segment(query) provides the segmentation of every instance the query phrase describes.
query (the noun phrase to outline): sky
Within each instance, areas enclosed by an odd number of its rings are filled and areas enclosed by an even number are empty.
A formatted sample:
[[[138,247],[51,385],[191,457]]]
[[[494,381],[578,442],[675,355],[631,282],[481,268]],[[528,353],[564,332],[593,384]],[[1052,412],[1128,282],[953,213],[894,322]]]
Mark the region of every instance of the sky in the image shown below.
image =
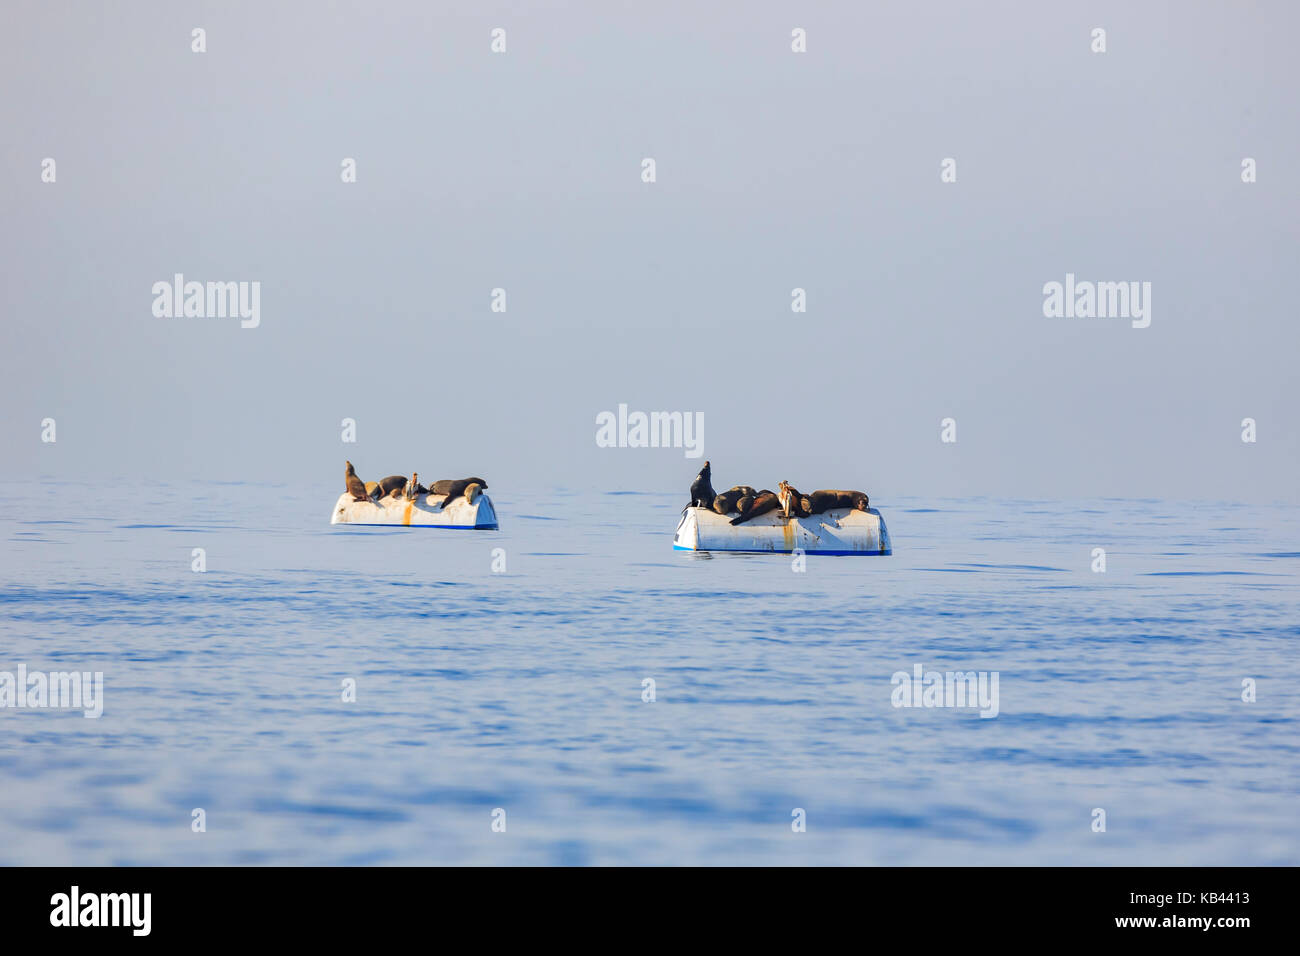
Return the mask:
[[[897,496],[1120,497],[1296,502],[1300,456],[1297,297],[1300,253],[1300,7],[1288,2],[1240,3],[392,3],[64,3],[6,0],[0,37],[0,391],[1,479],[309,482],[331,502],[348,458],[366,480],[417,469],[424,478],[482,475],[497,489],[550,487],[687,492],[704,457],[712,461],[715,485],[863,488],[878,502]],[[703,459],[676,448],[599,448],[596,417],[620,406],[704,416]],[[1047,318],[1043,285],[1077,281],[1151,283],[1149,327],[1120,318]],[[260,282],[260,320],[155,316],[155,282]],[[792,312],[792,289],[805,289],[806,312]],[[1243,418],[1255,419],[1256,442],[1242,442]],[[1255,160],[1256,182],[1242,182],[1243,159]],[[493,289],[505,289],[505,312],[492,311]],[[356,182],[343,182],[343,160],[355,160]]]

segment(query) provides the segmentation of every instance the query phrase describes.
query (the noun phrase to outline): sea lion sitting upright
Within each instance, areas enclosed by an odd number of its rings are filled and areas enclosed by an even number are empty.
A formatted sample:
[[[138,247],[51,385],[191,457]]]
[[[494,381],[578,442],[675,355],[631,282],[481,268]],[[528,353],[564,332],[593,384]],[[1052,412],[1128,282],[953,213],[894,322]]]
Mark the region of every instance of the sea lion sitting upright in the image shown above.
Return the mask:
[[[757,492],[751,486],[734,486],[727,491],[715,496],[711,506],[713,511],[724,516],[735,511],[737,502],[743,497],[748,497],[752,498],[757,496]]]
[[[399,496],[406,484],[407,479],[403,476],[399,475],[391,475],[382,479],[378,482],[374,497],[380,499],[391,496],[395,497]]]
[[[345,473],[345,485],[346,491],[352,494],[354,501],[365,501],[369,499],[365,483],[362,482],[356,474],[353,465],[350,461],[345,461],[346,466]]]
[[[476,499],[478,492],[488,487],[487,481],[478,477],[471,477],[462,479],[453,480],[445,479],[436,481],[430,486],[429,494],[442,494],[446,496],[441,507],[444,509],[473,486],[477,484],[478,488],[473,494]],[[474,499],[467,498],[472,505]]]
[[[780,502],[777,495],[769,490],[763,490],[755,497],[743,497],[736,503],[740,514],[729,522],[733,525],[737,525],[779,507]]]
[[[703,467],[697,475],[691,486],[691,501],[688,507],[697,507],[710,508],[716,496],[711,484],[711,464],[707,459]]]

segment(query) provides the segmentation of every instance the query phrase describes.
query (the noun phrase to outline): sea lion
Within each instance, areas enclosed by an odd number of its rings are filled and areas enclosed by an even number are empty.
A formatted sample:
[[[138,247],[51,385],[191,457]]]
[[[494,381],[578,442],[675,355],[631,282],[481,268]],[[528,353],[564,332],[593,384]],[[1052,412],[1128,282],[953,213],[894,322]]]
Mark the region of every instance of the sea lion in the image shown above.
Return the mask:
[[[428,489],[428,494],[433,495],[447,495],[453,486],[459,480],[447,479],[442,479],[432,482]],[[470,477],[459,481],[479,483],[484,489],[488,487],[486,480],[476,477]]]
[[[780,502],[777,495],[769,490],[764,489],[756,497],[744,496],[737,503],[738,516],[729,522],[733,525],[737,525],[779,507]]]
[[[869,510],[869,497],[864,492],[852,490],[817,490],[801,499],[802,506],[808,514],[817,514],[834,509],[846,509],[864,511]]]
[[[466,500],[472,506],[482,493],[482,486],[476,482],[471,482],[465,489],[463,493]]]
[[[751,486],[734,486],[727,491],[715,496],[711,506],[713,511],[724,516],[735,511],[737,501],[743,497],[757,497],[757,492]]]
[[[457,480],[440,480],[433,483],[429,490],[429,494],[445,494],[445,498],[441,505],[443,509],[467,491],[472,486],[478,486],[475,496],[489,485],[486,481],[477,477],[471,477]],[[473,500],[466,495],[468,501],[472,504]]]
[[[372,481],[365,482],[366,497],[375,498],[378,487],[378,482]]]
[[[380,480],[377,484],[374,494],[375,498],[380,499],[391,496],[398,496],[393,493],[400,494],[406,483],[406,477],[399,475],[390,475]]]
[[[707,459],[703,467],[697,475],[691,486],[691,501],[688,507],[701,507],[710,508],[716,496],[711,484],[711,464]]]
[[[352,494],[354,501],[366,501],[369,497],[365,483],[362,482],[356,474],[353,465],[350,461],[345,461],[345,485],[346,491]]]
[[[833,493],[839,497],[839,503],[836,507],[847,507],[853,510],[869,511],[869,496],[864,492],[857,490],[833,490]]]

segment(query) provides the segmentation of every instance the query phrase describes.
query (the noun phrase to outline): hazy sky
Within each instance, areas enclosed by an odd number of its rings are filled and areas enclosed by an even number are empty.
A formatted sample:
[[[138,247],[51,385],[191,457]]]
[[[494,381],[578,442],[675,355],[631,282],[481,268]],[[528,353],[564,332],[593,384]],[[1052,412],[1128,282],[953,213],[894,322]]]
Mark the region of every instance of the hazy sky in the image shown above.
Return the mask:
[[[106,3],[6,0],[0,32],[0,290],[5,332],[0,364],[5,479],[146,477],[319,482],[324,501],[341,491],[345,457],[367,478],[414,469],[431,478],[480,473],[500,492],[526,485],[686,491],[699,464],[676,449],[597,448],[595,416],[618,407],[703,413],[715,483],[864,488],[880,501],[899,495],[1119,496],[1297,500],[1300,245],[1300,6],[1276,3],[480,3]],[[1082,280],[1151,282],[1151,321],[1044,318],[1042,286],[1070,272]],[[260,281],[262,321],[154,317],[152,285],[178,273],[193,281]],[[342,418],[357,420],[358,442],[340,442]],[[957,443],[939,441],[943,418],[957,420]],[[506,29],[506,53],[490,52],[492,28]],[[793,288],[807,289],[807,313],[791,312]],[[1257,420],[1258,442],[1240,441],[1244,417]],[[41,442],[42,419],[57,420],[57,443]],[[207,53],[191,52],[193,27],[206,29]],[[793,28],[807,30],[807,53],[791,52]],[[356,159],[357,183],[340,181],[343,158]],[[490,311],[492,289],[506,289],[507,312]],[[957,182],[940,182],[944,158],[957,160]],[[1258,182],[1242,183],[1244,157],[1256,159]],[[1106,29],[1106,53],[1091,52],[1095,27]],[[56,182],[41,182],[44,158],[56,160]],[[642,182],[644,157],[655,159],[657,182]]]

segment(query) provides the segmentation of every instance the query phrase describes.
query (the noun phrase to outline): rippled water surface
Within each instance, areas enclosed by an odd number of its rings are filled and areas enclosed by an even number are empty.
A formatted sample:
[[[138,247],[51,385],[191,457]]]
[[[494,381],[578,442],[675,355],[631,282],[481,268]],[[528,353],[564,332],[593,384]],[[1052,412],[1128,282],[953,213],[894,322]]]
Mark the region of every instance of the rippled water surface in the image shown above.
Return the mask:
[[[333,528],[326,523],[338,490],[198,483],[150,488],[148,508],[132,512],[96,484],[0,485],[6,546],[0,604],[0,669],[103,671],[105,712],[97,721],[72,711],[0,709],[0,862],[121,864],[722,863],[1186,864],[1300,863],[1300,662],[1300,523],[1297,508],[1151,501],[876,500],[893,536],[893,557],[811,557],[797,574],[789,556],[687,554],[670,550],[683,495],[494,492],[501,532]],[[972,709],[893,708],[891,674],[913,668],[999,672],[999,716],[984,720]],[[805,809],[807,832],[791,832],[792,809]],[[492,573],[492,549],[505,549],[506,574]],[[191,571],[192,549],[205,549],[207,572]],[[193,809],[205,809],[207,832],[191,832]],[[1096,547],[1107,551],[1106,573],[1090,571]],[[1106,810],[1106,833],[1092,832],[1093,808]],[[341,701],[344,679],[356,679],[357,701]],[[1242,702],[1244,678],[1256,680],[1257,701]],[[506,832],[492,832],[493,809],[505,809]],[[644,679],[655,680],[656,701],[642,701]]]

